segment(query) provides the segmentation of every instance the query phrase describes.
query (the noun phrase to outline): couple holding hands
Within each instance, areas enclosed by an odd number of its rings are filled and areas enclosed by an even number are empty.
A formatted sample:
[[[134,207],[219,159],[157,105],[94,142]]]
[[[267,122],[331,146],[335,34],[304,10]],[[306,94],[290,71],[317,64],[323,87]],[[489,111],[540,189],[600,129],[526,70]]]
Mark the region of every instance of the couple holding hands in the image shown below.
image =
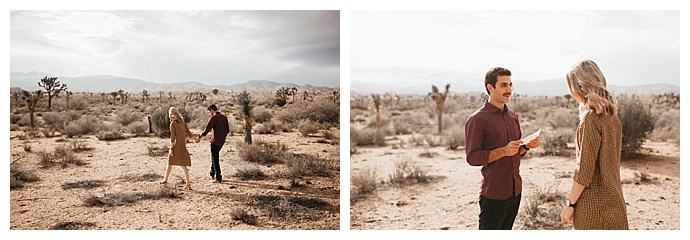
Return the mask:
[[[177,165],[182,167],[185,177],[185,181],[184,190],[191,190],[189,172],[187,166],[191,166],[191,159],[186,146],[186,137],[193,138],[197,144],[202,138],[212,131],[213,133],[210,141],[212,162],[211,166],[210,175],[214,183],[218,183],[222,182],[221,170],[219,163],[219,153],[225,142],[227,134],[229,133],[229,125],[227,117],[221,114],[216,105],[212,104],[207,109],[210,115],[204,131],[198,135],[193,135],[188,128],[183,118],[175,107],[171,107],[168,112],[170,120],[170,140],[171,145],[168,158],[168,163],[166,173],[164,179],[159,183],[167,186],[167,182],[171,174],[172,166]]]

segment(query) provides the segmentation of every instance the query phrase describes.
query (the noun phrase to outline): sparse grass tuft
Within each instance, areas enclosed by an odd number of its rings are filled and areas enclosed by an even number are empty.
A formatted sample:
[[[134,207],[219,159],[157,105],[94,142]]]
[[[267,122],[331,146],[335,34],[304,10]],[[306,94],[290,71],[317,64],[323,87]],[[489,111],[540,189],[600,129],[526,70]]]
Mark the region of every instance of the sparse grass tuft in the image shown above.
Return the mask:
[[[246,224],[255,226],[258,224],[257,217],[248,213],[245,209],[239,208],[235,208],[231,211],[231,215],[233,219],[233,220],[237,220],[242,222]]]
[[[38,176],[32,172],[26,171],[20,168],[17,164],[18,161],[24,158],[23,156],[17,156],[10,164],[10,189],[14,189],[23,187],[24,183],[33,182],[40,180]]]
[[[399,187],[402,186],[414,184],[419,184],[428,183],[432,181],[432,177],[427,174],[427,171],[418,166],[415,165],[410,161],[406,159],[401,161],[396,162],[395,167],[394,173],[389,176],[389,182],[394,185]]]
[[[377,189],[376,171],[367,168],[359,171],[351,176],[351,196],[350,200],[352,204],[353,203],[369,195],[374,193]]]
[[[82,180],[80,181],[64,183],[62,185],[62,189],[65,190],[77,188],[88,189],[104,186],[105,181],[101,180]]]
[[[92,222],[77,222],[67,221],[69,222],[64,222],[58,223],[51,227],[50,230],[74,230],[87,229],[92,228],[96,226],[96,224]]]
[[[255,166],[254,166],[246,168],[242,169],[238,169],[238,170],[233,176],[238,178],[242,180],[261,180],[266,178],[267,176],[262,170]]]
[[[551,185],[545,186],[532,186],[533,191],[531,195],[527,197],[526,214],[521,214],[522,221],[525,229],[534,230],[538,229],[559,230],[568,229],[572,227],[560,222],[560,213],[564,205],[565,207],[566,194]]]

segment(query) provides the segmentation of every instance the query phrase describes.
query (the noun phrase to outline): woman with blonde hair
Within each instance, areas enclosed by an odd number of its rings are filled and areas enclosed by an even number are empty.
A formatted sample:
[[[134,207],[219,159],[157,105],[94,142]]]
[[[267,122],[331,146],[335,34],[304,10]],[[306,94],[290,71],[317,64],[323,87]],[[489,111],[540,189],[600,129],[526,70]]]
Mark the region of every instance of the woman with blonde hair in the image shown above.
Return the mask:
[[[178,111],[174,106],[169,109],[170,127],[170,139],[171,143],[166,174],[164,179],[160,183],[167,187],[167,182],[171,174],[172,166],[175,165],[181,166],[184,172],[185,178],[184,190],[191,190],[189,172],[187,167],[191,165],[191,159],[188,151],[186,147],[186,137],[195,137],[188,128],[185,122]]]
[[[579,103],[580,121],[576,131],[576,155],[577,165],[574,173],[572,186],[567,205],[561,212],[561,221],[564,223],[572,220],[574,229],[628,229],[627,211],[620,179],[620,162],[622,138],[622,129],[620,120],[617,114],[617,104],[614,96],[607,88],[607,83],[601,71],[595,62],[591,60],[585,60],[576,64],[566,76],[566,80],[572,96]]]

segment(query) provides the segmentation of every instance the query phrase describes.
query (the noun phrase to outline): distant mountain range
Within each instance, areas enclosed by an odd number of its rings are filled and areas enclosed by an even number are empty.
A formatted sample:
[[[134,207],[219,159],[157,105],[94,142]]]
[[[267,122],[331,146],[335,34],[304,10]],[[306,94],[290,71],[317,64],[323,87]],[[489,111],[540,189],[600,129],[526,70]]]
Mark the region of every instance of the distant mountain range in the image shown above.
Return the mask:
[[[350,83],[351,92],[359,94],[382,93],[390,92],[400,94],[408,94],[425,95],[431,92],[431,85],[434,84],[440,89],[444,88],[446,84],[450,83],[450,91],[457,93],[480,92],[485,92],[483,86],[483,80],[464,81],[460,80],[442,79],[443,80],[435,79],[432,81],[420,80],[413,84],[392,83],[366,83],[354,81]],[[563,79],[548,79],[550,80],[530,81],[524,81],[514,80],[514,86],[513,93],[517,94],[533,96],[561,96],[569,93],[569,89]],[[672,84],[659,83],[657,84],[650,84],[629,86],[615,85],[609,85],[610,89],[616,94],[645,94],[680,93],[680,87]]]
[[[67,84],[69,90],[75,92],[110,92],[117,91],[121,89],[128,92],[140,92],[146,90],[151,93],[160,91],[169,92],[196,91],[209,92],[215,89],[226,91],[240,91],[245,90],[259,92],[272,92],[283,87],[295,87],[301,90],[308,89],[312,90],[327,91],[337,90],[337,88],[314,86],[308,84],[304,85],[299,85],[291,83],[282,83],[265,80],[253,80],[238,84],[228,85],[211,86],[196,82],[168,83],[155,83],[139,79],[122,77],[107,75],[93,75],[89,76],[67,77],[57,76],[60,82]],[[39,90],[38,82],[45,76],[53,77],[57,75],[38,72],[31,72],[27,73],[15,72],[10,72],[10,88],[20,88],[26,90]]]

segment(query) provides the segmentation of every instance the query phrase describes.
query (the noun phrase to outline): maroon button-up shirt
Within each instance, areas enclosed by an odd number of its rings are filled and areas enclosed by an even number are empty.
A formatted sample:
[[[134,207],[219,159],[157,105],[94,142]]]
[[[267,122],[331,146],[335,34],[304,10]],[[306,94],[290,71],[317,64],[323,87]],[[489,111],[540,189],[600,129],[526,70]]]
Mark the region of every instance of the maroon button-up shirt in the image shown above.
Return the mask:
[[[521,193],[522,189],[522,180],[519,171],[521,157],[517,154],[511,156],[503,157],[489,164],[488,161],[490,151],[504,146],[510,142],[521,138],[521,131],[518,118],[514,111],[509,111],[506,104],[502,110],[498,108],[487,101],[484,106],[475,112],[469,117],[465,127],[466,151],[466,159],[468,163],[473,166],[482,166],[481,172],[483,176],[481,186],[481,195],[487,198],[497,200],[504,200]]]

